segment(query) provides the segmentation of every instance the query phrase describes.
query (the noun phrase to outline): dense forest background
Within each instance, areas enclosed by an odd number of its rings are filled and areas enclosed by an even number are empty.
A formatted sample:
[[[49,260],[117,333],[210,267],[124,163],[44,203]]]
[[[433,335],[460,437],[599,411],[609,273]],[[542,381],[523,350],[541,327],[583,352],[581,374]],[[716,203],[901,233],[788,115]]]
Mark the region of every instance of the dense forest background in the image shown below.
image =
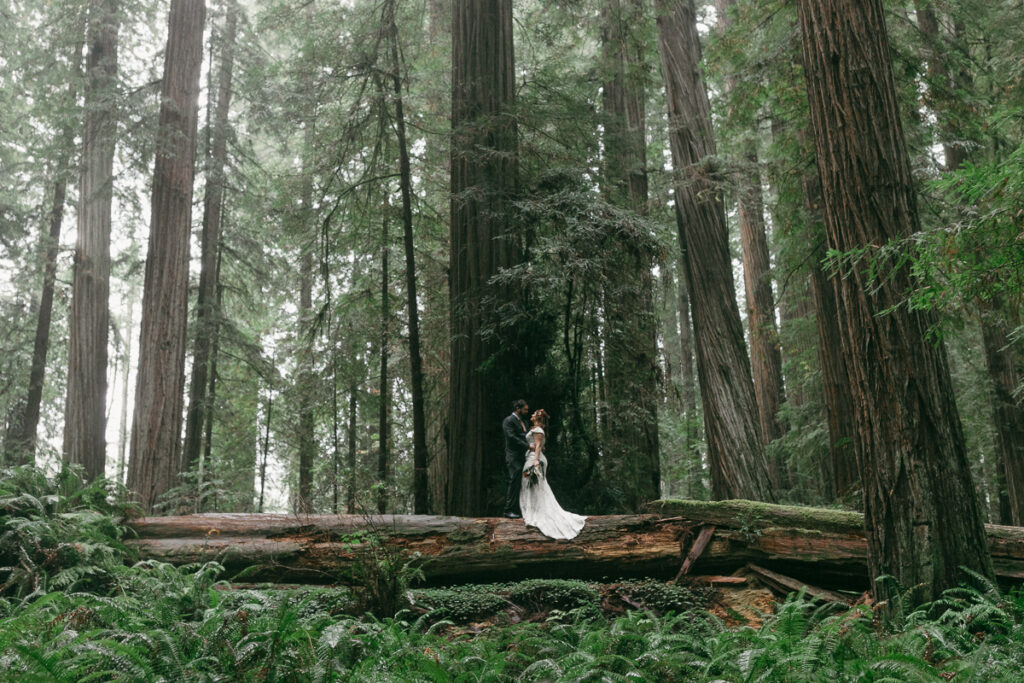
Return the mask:
[[[964,0],[885,2],[882,65],[892,78],[893,145],[905,147],[908,174],[894,181],[865,172],[866,205],[907,179],[915,229],[846,243],[827,231],[834,188],[822,172],[824,118],[805,81],[837,86],[812,68],[808,12],[777,0],[699,2],[658,0],[293,2],[100,0],[52,3],[13,0],[0,23],[0,406],[4,461],[56,468],[63,461],[126,483],[146,510],[498,513],[505,485],[500,420],[520,396],[554,416],[548,447],[552,485],[565,508],[589,514],[630,511],[657,497],[745,498],[862,508],[866,497],[856,445],[871,442],[857,407],[890,400],[871,383],[871,363],[897,353],[858,340],[849,321],[915,316],[929,348],[943,353],[953,413],[909,408],[941,441],[960,441],[985,521],[1020,524],[1024,518],[1024,145],[1024,43],[1019,2]],[[852,312],[840,283],[856,281],[888,302],[870,314]],[[910,373],[893,380],[894,396],[917,382],[931,395],[946,386]],[[833,92],[820,110],[851,104]],[[923,359],[913,343],[891,347]]]

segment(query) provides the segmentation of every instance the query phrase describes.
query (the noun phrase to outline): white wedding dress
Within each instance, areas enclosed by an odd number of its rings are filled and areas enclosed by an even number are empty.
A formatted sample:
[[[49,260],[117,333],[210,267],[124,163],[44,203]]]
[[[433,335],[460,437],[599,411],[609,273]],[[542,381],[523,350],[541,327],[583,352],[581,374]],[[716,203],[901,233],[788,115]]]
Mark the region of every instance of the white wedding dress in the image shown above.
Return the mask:
[[[547,481],[547,460],[542,451],[539,457],[541,474],[537,482],[531,485],[530,481],[524,477],[520,493],[520,503],[523,519],[526,525],[538,528],[542,534],[551,538],[568,540],[577,536],[585,525],[586,517],[563,510],[557,501]],[[534,427],[526,436],[532,450],[527,452],[524,473],[533,463],[533,449],[537,434],[545,434],[540,427]]]

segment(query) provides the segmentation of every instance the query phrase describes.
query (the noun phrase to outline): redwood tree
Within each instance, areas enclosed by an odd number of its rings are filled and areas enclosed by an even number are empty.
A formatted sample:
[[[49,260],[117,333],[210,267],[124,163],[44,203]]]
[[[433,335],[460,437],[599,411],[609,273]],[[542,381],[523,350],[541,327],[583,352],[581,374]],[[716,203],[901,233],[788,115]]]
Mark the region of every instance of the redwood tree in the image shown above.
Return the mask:
[[[992,577],[979,504],[971,478],[960,420],[954,400],[945,349],[926,336],[936,321],[932,314],[900,305],[913,284],[912,275],[899,256],[871,258],[871,265],[852,257],[832,281],[837,293],[842,348],[848,360],[856,424],[854,446],[863,485],[869,567],[873,577],[889,574],[921,600],[931,600],[963,580],[962,566]],[[913,179],[896,101],[896,91],[881,0],[799,0],[798,9],[803,37],[804,67],[818,167],[821,178],[829,248],[854,257],[886,246],[898,250],[919,227]],[[879,598],[896,597],[888,583],[874,587]]]
[[[513,111],[515,83],[511,0],[459,0],[452,9],[452,100],[450,256],[451,348],[446,457],[435,460],[438,475],[444,479],[444,500],[435,502],[447,514],[475,515],[484,512],[486,473],[499,469],[502,451],[500,420],[516,397],[508,392],[525,388],[515,379],[523,374],[512,349],[499,342],[501,308],[515,305],[513,292],[493,284],[491,278],[518,261],[518,249],[509,226],[510,199],[517,186],[517,129]]]
[[[420,344],[419,306],[417,292],[417,280],[413,233],[412,194],[412,177],[405,122],[398,29],[395,19],[396,0],[389,0],[385,7],[385,28],[390,46],[390,68],[394,99],[395,129],[399,155],[399,176],[402,207],[403,241],[405,259],[409,354],[410,362],[410,387],[413,421],[413,482],[415,514],[426,514],[428,510],[427,448],[424,403],[424,377]]]
[[[700,48],[693,0],[657,0],[656,5],[662,68],[668,103],[671,151],[675,171],[679,176],[674,195],[680,215],[679,236],[686,263],[687,288],[690,294],[696,354],[714,497],[774,500],[774,487],[765,455],[745,342],[735,295],[724,208],[714,182],[713,158],[716,153],[708,97],[700,66]]]
[[[659,498],[660,478],[657,408],[659,397],[655,316],[653,308],[652,256],[643,246],[646,242],[619,228],[609,238],[608,245],[619,257],[610,260],[610,270],[604,274],[604,332],[608,412],[614,417],[604,426],[604,470],[608,481],[621,488],[620,508],[636,512],[644,502]],[[646,215],[648,196],[645,105],[644,24],[648,17],[640,0],[607,0],[603,10],[602,52],[605,79],[603,85],[605,159],[603,192],[610,203]]]
[[[753,382],[763,440],[766,444],[782,436],[783,430],[777,416],[785,397],[783,385],[781,351],[775,317],[775,299],[772,284],[772,277],[757,149],[753,137],[743,136],[736,194],[737,215],[741,238],[744,285]],[[731,24],[730,13],[736,0],[716,0],[715,4],[719,31],[727,31]],[[726,83],[727,93],[736,90],[739,76],[731,73]],[[782,462],[774,464],[782,470]]]
[[[172,487],[182,467],[180,460],[186,338],[190,240],[200,66],[202,61],[205,0],[172,0],[162,86],[156,158],[153,183],[149,249],[146,263],[141,325],[139,365],[127,485],[145,510],[151,510],[158,497]]]
[[[105,468],[105,419],[107,376],[107,346],[109,322],[110,238],[114,154],[116,142],[119,5],[117,0],[93,0],[90,4],[87,38],[88,48],[84,109],[86,113],[84,122],[77,227],[70,323],[67,393],[63,449],[65,462],[83,465],[88,478],[103,476]]]
[[[45,252],[43,278],[26,400],[20,409],[22,413],[12,420],[13,430],[5,435],[4,448],[7,461],[25,465],[33,461],[40,415],[47,357],[50,343],[50,332],[57,268],[57,260],[64,215],[68,177],[72,172],[75,155],[75,134],[77,126],[66,116],[58,143],[58,157],[54,166],[55,176],[49,220],[49,230],[43,241]],[[77,79],[81,76],[82,56],[82,42],[74,46],[71,73],[71,83],[68,87],[65,104],[69,110],[77,105]]]
[[[213,379],[210,369],[213,341],[219,313],[217,309],[217,266],[226,180],[225,175],[229,129],[228,119],[230,107],[234,61],[234,46],[237,27],[237,6],[232,2],[228,2],[221,43],[220,62],[216,92],[216,100],[207,155],[207,174],[203,210],[203,225],[200,244],[200,277],[195,316],[195,335],[192,370],[183,454],[183,466],[190,469],[199,463],[204,429],[209,416],[208,406],[212,399],[206,392]]]

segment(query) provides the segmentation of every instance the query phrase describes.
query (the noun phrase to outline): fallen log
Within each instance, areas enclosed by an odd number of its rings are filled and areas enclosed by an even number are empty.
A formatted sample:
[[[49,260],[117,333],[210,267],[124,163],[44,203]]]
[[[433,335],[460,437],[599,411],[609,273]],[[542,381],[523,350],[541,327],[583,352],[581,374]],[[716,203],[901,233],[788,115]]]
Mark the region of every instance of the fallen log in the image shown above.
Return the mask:
[[[229,578],[241,574],[245,581],[332,583],[349,581],[367,546],[368,533],[380,539],[381,547],[417,560],[429,584],[502,581],[527,578],[569,577],[591,579],[643,576],[669,578],[678,574],[685,557],[684,543],[700,528],[715,527],[690,571],[705,574],[727,574],[751,563],[816,586],[860,591],[867,589],[866,546],[860,513],[739,501],[657,501],[646,514],[591,516],[581,535],[571,541],[550,540],[518,519],[400,515],[324,515],[212,514],[140,518],[127,523],[136,536],[127,543],[137,549],[140,558],[180,564],[214,561],[224,564]],[[1024,528],[988,526],[991,553],[999,578],[1006,580],[1024,580]]]

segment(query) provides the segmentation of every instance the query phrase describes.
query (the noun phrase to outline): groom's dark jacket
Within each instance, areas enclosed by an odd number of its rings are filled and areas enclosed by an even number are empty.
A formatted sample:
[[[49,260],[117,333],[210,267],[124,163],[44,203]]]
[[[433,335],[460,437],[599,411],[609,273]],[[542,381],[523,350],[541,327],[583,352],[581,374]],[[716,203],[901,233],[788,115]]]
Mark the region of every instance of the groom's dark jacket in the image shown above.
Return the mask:
[[[502,426],[505,439],[505,453],[506,461],[518,462],[521,463],[525,462],[525,455],[527,450],[529,450],[529,445],[525,437],[526,433],[522,422],[517,414],[514,412],[504,419]]]

